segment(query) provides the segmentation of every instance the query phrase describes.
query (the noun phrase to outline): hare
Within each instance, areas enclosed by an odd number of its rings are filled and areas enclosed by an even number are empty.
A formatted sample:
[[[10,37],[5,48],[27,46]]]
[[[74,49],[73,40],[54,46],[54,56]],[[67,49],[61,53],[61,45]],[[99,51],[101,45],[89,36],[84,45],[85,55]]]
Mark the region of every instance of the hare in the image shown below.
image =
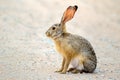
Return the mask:
[[[77,73],[81,73],[85,72],[86,73],[90,73],[94,72],[95,69],[97,65],[97,60],[96,55],[93,49],[93,48],[90,43],[86,39],[82,37],[77,35],[73,35],[73,34],[67,32],[66,29],[65,23],[73,18],[76,11],[77,11],[78,7],[77,5],[73,6],[69,6],[66,10],[63,15],[60,23],[59,24],[55,24],[53,25],[47,30],[46,35],[47,37],[51,38],[54,42],[57,50],[62,56],[63,57],[62,66],[60,69],[61,70],[55,71],[61,73],[61,74],[65,74],[67,72]],[[69,65],[70,63],[73,67],[68,70]]]

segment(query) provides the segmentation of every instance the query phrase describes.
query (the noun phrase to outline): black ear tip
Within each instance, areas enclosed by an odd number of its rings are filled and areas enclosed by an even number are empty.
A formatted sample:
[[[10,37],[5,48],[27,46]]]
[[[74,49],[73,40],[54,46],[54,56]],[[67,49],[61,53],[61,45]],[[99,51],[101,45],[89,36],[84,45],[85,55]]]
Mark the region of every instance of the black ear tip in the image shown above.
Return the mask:
[[[77,5],[73,6],[76,8],[77,11],[78,7]]]

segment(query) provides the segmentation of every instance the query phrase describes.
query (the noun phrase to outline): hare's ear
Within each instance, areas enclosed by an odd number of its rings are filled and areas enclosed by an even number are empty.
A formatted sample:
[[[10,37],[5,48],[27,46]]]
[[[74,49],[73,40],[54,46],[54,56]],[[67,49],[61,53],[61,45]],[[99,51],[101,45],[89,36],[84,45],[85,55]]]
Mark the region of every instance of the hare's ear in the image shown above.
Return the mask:
[[[73,18],[75,13],[77,10],[78,6],[76,5],[74,6],[69,6],[64,13],[62,19],[61,20],[61,24],[65,24],[65,23]]]

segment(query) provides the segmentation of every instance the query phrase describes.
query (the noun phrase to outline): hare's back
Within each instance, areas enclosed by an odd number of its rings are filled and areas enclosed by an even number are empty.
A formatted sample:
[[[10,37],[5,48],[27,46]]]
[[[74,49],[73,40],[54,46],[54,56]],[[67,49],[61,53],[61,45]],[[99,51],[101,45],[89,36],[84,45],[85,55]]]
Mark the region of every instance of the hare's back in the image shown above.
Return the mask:
[[[92,46],[88,40],[87,40],[81,36],[71,34],[67,37],[68,41],[68,42],[72,47],[73,48],[78,52],[93,52],[94,51]]]

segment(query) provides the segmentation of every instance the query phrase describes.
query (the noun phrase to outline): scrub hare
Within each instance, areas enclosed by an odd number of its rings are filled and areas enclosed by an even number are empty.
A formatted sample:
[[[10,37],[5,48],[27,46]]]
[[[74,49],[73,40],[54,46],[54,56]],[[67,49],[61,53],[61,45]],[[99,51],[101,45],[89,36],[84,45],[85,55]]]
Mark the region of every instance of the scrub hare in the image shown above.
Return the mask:
[[[73,18],[76,11],[77,11],[78,7],[77,5],[73,6],[69,6],[64,13],[60,23],[59,24],[55,24],[53,25],[47,30],[46,35],[46,36],[52,38],[56,46],[57,51],[63,56],[62,66],[60,70],[56,71],[57,72],[64,74],[67,72],[78,73],[86,72],[87,73],[92,73],[95,69],[97,65],[97,61],[95,53],[92,46],[91,45],[86,39],[82,37],[77,35],[73,35],[73,34],[67,32],[66,29],[65,23]],[[73,67],[68,70],[67,70],[69,66],[70,63]]]

